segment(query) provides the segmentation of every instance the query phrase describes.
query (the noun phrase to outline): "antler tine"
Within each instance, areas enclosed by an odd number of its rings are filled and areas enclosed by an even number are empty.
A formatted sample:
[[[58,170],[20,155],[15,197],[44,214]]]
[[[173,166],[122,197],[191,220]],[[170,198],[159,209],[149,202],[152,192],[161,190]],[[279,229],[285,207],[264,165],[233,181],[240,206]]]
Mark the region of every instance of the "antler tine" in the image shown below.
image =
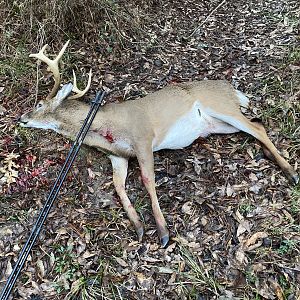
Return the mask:
[[[65,51],[70,41],[69,39],[64,45],[57,56],[54,60],[54,61],[59,62]]]
[[[55,82],[54,86],[49,94],[46,98],[48,100],[53,98],[56,94],[59,88],[60,84],[60,77],[59,66],[58,64],[67,47],[69,43],[69,39],[62,48],[56,58],[52,60],[47,57],[44,53],[44,52],[48,46],[48,44],[44,45],[40,51],[38,53],[34,54],[30,54],[29,57],[33,57],[38,59],[48,65],[48,69],[53,73],[54,80]]]
[[[74,70],[73,71],[73,79],[74,77],[73,87],[72,91],[77,94],[74,95],[69,97],[68,99],[76,99],[81,97],[89,90],[91,83],[92,73],[92,69],[90,69],[89,75],[88,82],[84,90],[79,90],[77,86],[77,82],[76,77]]]

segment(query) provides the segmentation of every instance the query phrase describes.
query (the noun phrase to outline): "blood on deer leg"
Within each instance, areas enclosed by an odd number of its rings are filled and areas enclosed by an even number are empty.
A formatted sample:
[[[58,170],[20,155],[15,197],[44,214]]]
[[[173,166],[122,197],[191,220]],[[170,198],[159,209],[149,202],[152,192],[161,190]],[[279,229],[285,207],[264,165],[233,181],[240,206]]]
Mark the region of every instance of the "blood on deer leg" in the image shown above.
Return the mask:
[[[111,155],[109,157],[111,161],[113,169],[113,180],[116,191],[120,199],[124,209],[126,212],[131,222],[134,226],[138,237],[138,240],[141,241],[144,233],[143,226],[135,209],[131,203],[126,193],[125,188],[125,183],[127,175],[128,159]]]
[[[139,149],[136,151],[138,160],[142,175],[142,180],[150,196],[153,213],[156,223],[159,237],[160,237],[161,246],[165,247],[169,240],[169,233],[165,219],[161,211],[158,200],[155,187],[154,163],[153,154],[151,147],[143,147],[143,149]]]

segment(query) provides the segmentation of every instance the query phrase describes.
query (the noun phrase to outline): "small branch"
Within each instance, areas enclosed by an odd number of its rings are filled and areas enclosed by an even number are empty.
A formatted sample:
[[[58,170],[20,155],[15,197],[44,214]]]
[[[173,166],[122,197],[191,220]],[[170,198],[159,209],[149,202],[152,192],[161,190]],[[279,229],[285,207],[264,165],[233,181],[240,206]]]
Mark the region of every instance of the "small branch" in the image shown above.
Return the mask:
[[[220,8],[226,1],[227,0],[223,0],[222,2],[218,4],[218,6],[213,9],[208,15],[200,24],[199,26],[195,28],[191,34],[190,33],[189,37],[193,36],[196,32],[197,31],[201,28],[212,15],[212,14]]]
[[[39,78],[39,64],[37,64],[36,67],[36,80],[35,95],[35,102],[34,106],[36,106],[38,98],[38,94]]]

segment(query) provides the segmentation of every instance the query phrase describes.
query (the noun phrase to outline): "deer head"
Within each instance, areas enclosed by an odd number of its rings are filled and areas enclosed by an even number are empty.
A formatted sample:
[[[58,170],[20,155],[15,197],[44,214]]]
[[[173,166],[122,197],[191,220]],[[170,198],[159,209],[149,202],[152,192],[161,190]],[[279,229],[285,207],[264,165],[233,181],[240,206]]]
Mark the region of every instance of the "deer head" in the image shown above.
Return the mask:
[[[66,109],[62,109],[64,105],[64,100],[66,99],[70,100],[80,98],[89,90],[91,82],[92,73],[90,69],[88,82],[84,90],[78,89],[75,73],[73,69],[73,77],[74,79],[73,84],[69,83],[64,85],[59,89],[61,81],[61,78],[59,70],[59,63],[70,41],[67,41],[54,60],[50,59],[44,53],[48,45],[44,45],[38,53],[34,54],[30,54],[30,57],[34,57],[48,65],[48,70],[52,72],[53,74],[55,84],[46,99],[39,101],[35,107],[31,111],[24,114],[20,117],[19,122],[22,127],[32,127],[44,129],[50,129],[58,131],[61,125],[61,119],[64,117],[59,118],[58,116],[64,113]],[[71,92],[76,93],[70,97]]]

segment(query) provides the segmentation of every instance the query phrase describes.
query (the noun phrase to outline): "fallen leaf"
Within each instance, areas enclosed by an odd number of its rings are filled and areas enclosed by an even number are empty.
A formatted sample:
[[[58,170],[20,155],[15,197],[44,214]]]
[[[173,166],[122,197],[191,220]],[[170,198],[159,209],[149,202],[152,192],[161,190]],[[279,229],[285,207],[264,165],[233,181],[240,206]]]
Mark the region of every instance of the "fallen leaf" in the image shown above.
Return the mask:
[[[123,267],[128,267],[128,263],[123,260],[123,259],[118,257],[114,257],[115,259],[118,263],[120,265]]]
[[[250,251],[251,251],[259,247],[263,244],[263,242],[262,240],[258,242],[257,241],[258,239],[262,239],[268,237],[268,234],[265,232],[258,232],[254,234],[245,242],[245,250]]]
[[[250,232],[251,230],[251,225],[249,221],[245,219],[243,219],[240,223],[238,227],[236,235],[237,235],[237,237],[241,236],[242,234],[246,232]]]
[[[155,267],[156,272],[166,274],[173,274],[175,271],[167,267]]]
[[[38,270],[42,278],[45,276],[45,268],[42,260],[38,259],[36,265],[37,263]]]

